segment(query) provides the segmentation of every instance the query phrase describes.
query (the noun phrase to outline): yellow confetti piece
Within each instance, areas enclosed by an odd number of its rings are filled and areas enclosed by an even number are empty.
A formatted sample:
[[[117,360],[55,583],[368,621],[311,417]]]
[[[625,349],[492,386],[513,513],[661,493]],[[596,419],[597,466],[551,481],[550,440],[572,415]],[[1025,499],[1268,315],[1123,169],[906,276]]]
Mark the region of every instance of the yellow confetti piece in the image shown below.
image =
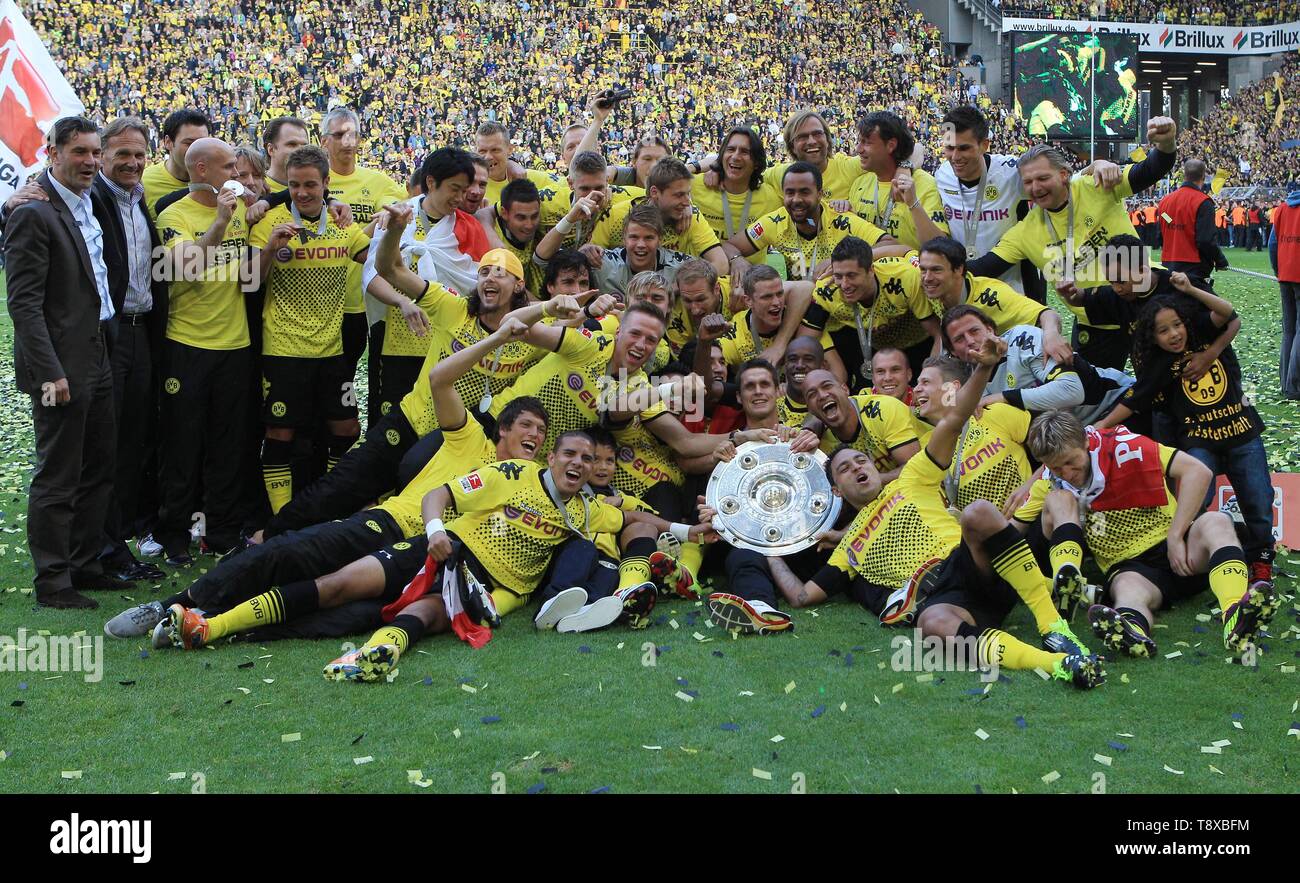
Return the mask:
[[[916,674],[915,680],[919,683],[924,683],[931,682],[935,679],[933,673]]]
[[[263,682],[267,684],[273,684],[276,680],[272,678],[262,678]]]
[[[169,773],[168,778],[169,781],[181,780],[186,778],[186,774],[183,770],[182,772],[175,772]]]
[[[1212,617],[1208,614],[1201,613],[1203,614],[1197,614],[1194,618],[1199,622],[1207,622],[1211,621]]]
[[[354,765],[359,765],[368,764],[374,761],[374,757],[372,756],[353,757]]]
[[[1038,676],[1044,680],[1050,680],[1050,674],[1040,668],[1035,667],[1034,671]]]
[[[752,773],[753,777],[769,781],[773,780],[771,772],[752,767]]]
[[[784,741],[784,736],[779,734],[772,737],[769,741],[773,743],[778,743]]]
[[[747,690],[741,690],[738,695],[741,696],[745,696],[750,697],[754,696],[754,692]]]
[[[874,702],[878,705],[881,705],[881,701],[877,695],[873,694],[873,698]]]
[[[699,750],[683,746],[679,746],[680,750],[688,754],[698,754]]]
[[[819,614],[815,611],[809,610],[810,615],[815,618],[819,618]]]
[[[641,747],[646,750],[657,751],[662,750],[662,746],[654,745],[642,745]]]
[[[1121,682],[1125,684],[1131,683],[1129,677],[1127,673],[1121,673]]]
[[[1166,764],[1163,767],[1164,770],[1172,774],[1179,775],[1183,775],[1185,771],[1177,770]]]
[[[901,682],[896,684],[891,688],[891,692],[894,694],[901,692],[904,688],[904,684]]]
[[[979,727],[974,733],[975,736],[982,741],[989,740],[990,736],[986,731]]]
[[[283,734],[280,736],[282,743],[296,742],[301,741],[302,735],[299,731],[298,733],[293,733]]]
[[[1045,784],[1050,784],[1060,779],[1062,775],[1057,771],[1054,770],[1040,777],[1042,782]]]
[[[56,675],[54,676],[45,677],[44,680],[49,681],[63,678],[63,675]]]
[[[1135,734],[1119,732],[1115,734],[1122,737],[1131,738],[1136,738]]]
[[[1233,720],[1232,723],[1235,728],[1241,730],[1245,730],[1241,722]]]
[[[239,691],[245,695],[251,694],[251,689],[244,687],[236,687],[235,689]]]
[[[1279,667],[1280,673],[1295,673],[1296,669],[1296,665],[1288,665],[1284,664]]]
[[[1214,746],[1201,746],[1200,751],[1205,754],[1213,754],[1222,755],[1222,748]]]
[[[1109,756],[1102,755],[1098,753],[1093,755],[1093,760],[1100,764],[1108,767],[1112,767],[1112,758]]]
[[[1209,769],[1210,771],[1219,775],[1224,775],[1224,773],[1216,767],[1212,765],[1209,765]]]
[[[478,693],[478,689],[469,684],[461,684],[461,689],[466,692],[473,694]]]
[[[713,640],[709,638],[698,632],[693,632],[693,638],[698,641],[703,642],[707,642]]]
[[[842,702],[839,707],[840,712],[847,712],[847,702]]]
[[[1182,651],[1174,651],[1169,653],[1165,654],[1164,658],[1169,659],[1177,658],[1183,656]]]
[[[432,785],[432,780],[424,778],[423,770],[407,770],[408,783],[422,788],[426,788]]]
[[[787,694],[791,693],[796,687],[796,681],[791,681],[784,686],[784,692]]]
[[[670,619],[668,623],[670,627],[677,631],[680,627],[675,619]]]
[[[1174,223],[1172,217],[1167,213],[1161,211],[1161,217],[1166,223],[1170,224]]]
[[[620,649],[618,650],[624,649],[625,645],[625,642],[620,642],[616,645],[616,649]]]
[[[0,761],[6,760],[9,755],[6,751],[0,750]]]
[[[1229,746],[1232,744],[1230,740],[1225,739],[1221,740],[1217,740],[1211,743],[1212,746],[1220,748]]]
[[[458,728],[454,728],[452,732],[454,738],[459,739],[461,736],[461,732]]]
[[[82,779],[82,770],[73,770],[71,771],[61,771],[61,778],[67,780],[78,780]]]
[[[1133,162],[1140,163],[1146,159],[1147,153],[1144,148],[1139,146],[1130,151],[1129,155]]]
[[[676,698],[688,703],[693,701],[694,697],[680,690],[675,693]]]

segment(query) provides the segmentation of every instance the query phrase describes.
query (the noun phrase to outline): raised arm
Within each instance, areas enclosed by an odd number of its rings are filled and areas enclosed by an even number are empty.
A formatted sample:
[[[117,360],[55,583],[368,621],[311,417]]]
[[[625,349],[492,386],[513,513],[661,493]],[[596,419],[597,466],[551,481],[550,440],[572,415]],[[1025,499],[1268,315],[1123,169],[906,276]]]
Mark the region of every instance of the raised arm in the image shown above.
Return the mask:
[[[978,363],[973,373],[961,387],[956,397],[955,405],[937,424],[926,446],[926,453],[934,463],[946,468],[951,462],[962,428],[974,413],[980,402],[981,397],[996,367],[1007,352],[1007,342],[998,337],[988,337],[975,357]]]
[[[417,301],[424,296],[427,285],[426,281],[407,266],[401,257],[400,246],[403,232],[413,217],[413,208],[407,203],[393,203],[381,208],[386,227],[376,250],[375,266],[381,277],[387,281],[398,290]]]

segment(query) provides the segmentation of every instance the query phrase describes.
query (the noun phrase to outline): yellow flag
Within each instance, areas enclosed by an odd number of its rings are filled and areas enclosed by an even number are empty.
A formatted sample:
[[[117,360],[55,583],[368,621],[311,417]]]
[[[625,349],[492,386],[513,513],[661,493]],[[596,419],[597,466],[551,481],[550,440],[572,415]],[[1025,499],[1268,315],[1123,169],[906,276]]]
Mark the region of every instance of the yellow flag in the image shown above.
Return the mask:
[[[1230,175],[1230,170],[1225,167],[1221,167],[1216,170],[1211,183],[1211,190],[1212,194],[1217,194],[1224,186],[1227,182]]]

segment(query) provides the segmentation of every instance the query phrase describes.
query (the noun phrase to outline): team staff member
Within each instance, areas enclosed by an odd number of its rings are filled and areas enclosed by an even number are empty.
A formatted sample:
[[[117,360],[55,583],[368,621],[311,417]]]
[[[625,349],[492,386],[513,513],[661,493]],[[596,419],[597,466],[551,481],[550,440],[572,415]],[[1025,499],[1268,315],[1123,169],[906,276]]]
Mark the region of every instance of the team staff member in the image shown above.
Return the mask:
[[[157,217],[156,203],[163,197],[177,190],[186,188],[190,181],[186,157],[188,149],[196,141],[210,136],[215,129],[212,122],[205,114],[190,108],[173,111],[165,120],[162,127],[162,146],[169,153],[163,162],[150,165],[142,173],[141,182],[145,190],[144,199],[145,205],[153,217]]]
[[[309,144],[309,131],[307,123],[300,118],[289,116],[281,116],[273,119],[267,123],[263,133],[263,143],[268,165],[265,181],[268,193],[278,193],[288,188],[287,165],[289,156],[295,151]]]
[[[36,599],[41,607],[94,609],[98,604],[77,590],[115,588],[130,584],[107,579],[97,558],[103,547],[104,524],[111,504],[115,446],[113,386],[107,339],[124,279],[110,279],[108,262],[124,263],[104,234],[104,218],[115,209],[91,193],[100,162],[101,142],[97,126],[83,117],[65,117],[55,122],[48,134],[50,168],[36,179],[46,198],[18,205],[5,225],[3,246],[9,312],[14,326],[14,375],[19,389],[31,396],[37,461],[28,499],[27,539],[33,562]]]
[[[1153,185],[1169,172],[1175,159],[1177,127],[1172,118],[1155,117],[1148,121],[1147,137],[1157,149],[1141,163],[1125,167],[1123,180],[1110,191],[1101,190],[1091,176],[1074,176],[1069,160],[1057,149],[1045,144],[1036,145],[1022,156],[1018,167],[1027,195],[1035,205],[1024,219],[1015,225],[990,252],[967,265],[974,276],[999,277],[1023,258],[1033,261],[1058,290],[1068,293],[1077,288],[1092,288],[1106,284],[1097,259],[1108,239],[1121,233],[1135,234],[1124,207],[1124,199]],[[1122,369],[1125,355],[1108,340],[1116,329],[1086,326],[1081,319],[1074,324],[1072,347],[1096,366]]]
[[[795,280],[814,279],[821,273],[823,261],[829,262],[831,253],[839,242],[847,236],[857,236],[871,244],[892,243],[878,227],[849,212],[838,212],[825,199],[821,171],[807,162],[797,162],[788,166],[781,180],[783,208],[763,217],[721,245],[730,260],[733,290],[739,290],[749,263],[744,258],[769,248],[780,253],[785,260],[789,279]]]
[[[824,184],[824,199],[849,201],[854,184],[864,171],[857,156],[833,153],[831,149],[832,137],[825,119],[816,111],[805,109],[793,113],[782,130],[782,141],[791,154],[792,162],[768,166],[763,175],[763,182],[778,192],[782,191],[784,177],[791,165],[800,162],[808,163],[817,170]],[[718,159],[717,154],[711,154],[699,163],[701,171],[706,170],[706,183],[712,188],[717,188],[716,173],[711,170]]]
[[[306,146],[292,153],[285,164],[291,204],[271,210],[250,232],[249,246],[261,250],[260,267],[266,290],[263,312],[262,420],[267,429],[262,454],[262,471],[272,512],[277,512],[293,497],[292,460],[294,435],[324,421],[329,431],[328,452],[330,469],[359,438],[360,429],[350,367],[343,352],[341,333],[351,265],[365,260],[370,241],[360,225],[339,229],[324,208],[330,180],[328,155],[318,147]]]
[[[938,322],[923,292],[921,274],[910,257],[877,257],[867,240],[849,235],[837,243],[832,251],[829,276],[815,283],[812,304],[804,315],[800,335],[815,337],[829,332],[843,362],[844,378],[856,377],[855,387],[869,384],[871,380],[870,358],[877,347],[896,347],[905,351],[913,372],[918,372],[923,359],[938,352],[940,347]],[[796,286],[806,287],[814,283],[804,282]]]
[[[148,129],[140,118],[124,117],[111,121],[103,131],[103,166],[92,188],[114,211],[106,213],[102,226],[106,239],[114,242],[125,271],[126,287],[120,310],[115,315],[110,350],[113,378],[117,448],[112,503],[106,525],[106,545],[102,556],[105,569],[127,579],[162,579],[163,573],[155,567],[135,560],[126,543],[132,536],[147,537],[158,506],[146,476],[156,474],[159,366],[167,324],[168,282],[153,275],[153,251],[160,243],[158,232],[144,204],[144,191],[140,179],[148,157]]]
[[[164,365],[162,421],[166,428],[160,466],[161,503],[155,539],[163,546],[169,565],[188,564],[192,512],[203,512],[204,549],[223,553],[233,548],[239,538],[239,457],[230,455],[243,445],[247,415],[245,400],[251,367],[251,350],[243,299],[258,277],[249,246],[244,202],[223,184],[234,177],[236,161],[232,148],[215,137],[194,140],[185,155],[193,190],[164,210],[157,219],[163,246],[169,251],[172,282]],[[277,249],[288,244],[289,231],[283,231],[268,243]]]
[[[1284,202],[1274,210],[1272,231],[1269,246],[1271,260],[1279,281],[1282,304],[1282,335],[1280,351],[1281,388],[1284,395],[1291,400],[1300,399],[1300,188],[1293,188]]]
[[[886,111],[875,111],[859,121],[857,152],[863,172],[853,185],[849,200],[852,210],[884,231],[894,239],[914,249],[932,238],[947,234],[949,230],[935,179],[924,170],[911,168],[911,157],[916,143],[902,118]],[[887,191],[881,194],[882,181]]]
[[[1227,269],[1228,263],[1217,243],[1217,236],[1214,201],[1202,190],[1207,172],[1205,161],[1191,158],[1183,164],[1183,184],[1160,200],[1158,208],[1163,243],[1161,262],[1172,271],[1188,273],[1208,282],[1213,271]]]
[[[1043,330],[1043,345],[1045,354],[1067,364],[1072,358],[1070,347],[1061,334],[1061,318],[1055,311],[1017,292],[1002,280],[977,277],[967,272],[967,254],[957,241],[949,237],[940,237],[924,243],[918,260],[923,290],[934,306],[935,316],[942,316],[958,305],[971,304],[992,318],[1000,335],[1016,325],[1036,325]]]

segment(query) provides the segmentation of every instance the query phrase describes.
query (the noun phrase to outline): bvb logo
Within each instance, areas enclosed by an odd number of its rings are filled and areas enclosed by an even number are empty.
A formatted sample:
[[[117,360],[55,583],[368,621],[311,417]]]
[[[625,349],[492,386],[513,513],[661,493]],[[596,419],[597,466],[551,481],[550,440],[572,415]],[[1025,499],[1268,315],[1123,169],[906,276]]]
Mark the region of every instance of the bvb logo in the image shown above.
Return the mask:
[[[282,402],[274,402],[271,407],[272,414],[276,417],[284,417],[287,410],[286,405]]]
[[[999,193],[997,187],[993,185],[986,186],[985,195],[985,200],[992,201],[998,199]]]
[[[1090,334],[1085,330],[1080,330],[1078,334],[1078,338],[1080,345],[1087,345],[1090,339]]]
[[[387,442],[392,446],[397,446],[400,442],[401,439],[400,434],[396,429],[388,429],[385,435]]]
[[[179,392],[180,388],[180,381],[176,378],[168,378],[165,383],[164,387],[166,392],[173,395]]]
[[[1008,388],[1014,387],[1016,382],[1014,374],[1008,373],[1006,377],[1006,384]]]
[[[377,521],[371,520],[367,520],[365,523],[368,528],[377,533],[383,532],[381,528]]]
[[[394,543],[393,548],[396,550],[403,551],[411,549],[411,543],[404,541]]]

